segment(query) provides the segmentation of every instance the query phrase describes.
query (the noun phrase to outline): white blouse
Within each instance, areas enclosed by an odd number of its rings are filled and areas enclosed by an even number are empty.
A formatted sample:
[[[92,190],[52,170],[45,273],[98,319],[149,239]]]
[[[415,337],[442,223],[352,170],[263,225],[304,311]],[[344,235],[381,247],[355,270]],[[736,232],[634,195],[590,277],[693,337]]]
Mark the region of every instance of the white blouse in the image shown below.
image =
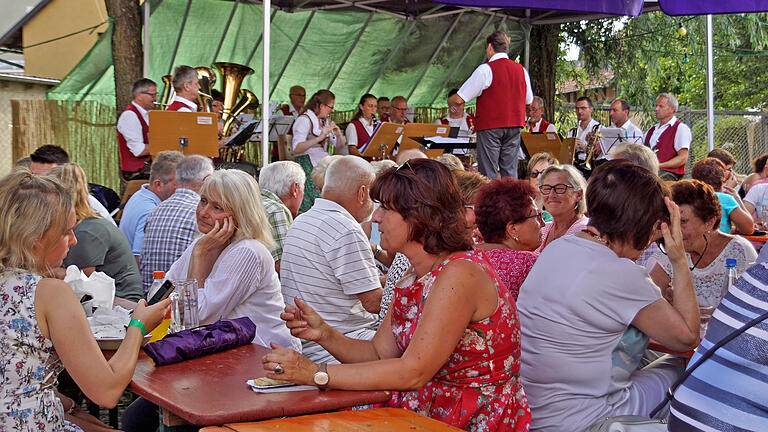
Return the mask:
[[[198,290],[198,304],[200,324],[209,324],[221,319],[229,319],[247,316],[256,324],[257,328],[253,342],[266,347],[272,342],[301,352],[301,342],[291,335],[280,316],[285,307],[280,284],[274,265],[274,261],[268,249],[259,241],[252,239],[246,239],[230,245],[223,250],[205,281],[203,287]],[[187,278],[191,254],[198,239],[191,243],[181,256],[171,267],[165,277],[170,280],[183,280]]]

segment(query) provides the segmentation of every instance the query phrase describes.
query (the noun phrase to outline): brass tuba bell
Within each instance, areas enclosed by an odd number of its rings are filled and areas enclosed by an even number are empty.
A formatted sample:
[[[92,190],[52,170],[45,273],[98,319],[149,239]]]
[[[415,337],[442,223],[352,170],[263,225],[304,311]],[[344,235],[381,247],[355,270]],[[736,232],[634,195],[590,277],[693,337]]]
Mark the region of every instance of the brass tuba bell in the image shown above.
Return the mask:
[[[228,136],[235,121],[237,116],[246,108],[258,106],[258,99],[254,93],[246,89],[242,89],[239,91],[240,97],[238,101],[231,109],[230,114],[226,119],[223,128],[223,135]]]
[[[234,63],[224,62],[217,62],[213,64],[219,71],[221,75],[221,87],[224,98],[224,105],[222,115],[223,121],[227,122],[230,116],[234,115],[232,109],[240,96],[239,92],[243,79],[248,75],[254,72],[250,67]],[[234,117],[238,114],[235,112]],[[225,136],[227,132],[225,129]]]
[[[162,95],[159,102],[155,102],[156,105],[160,105],[166,107],[171,104],[175,96],[175,90],[172,84],[172,75],[169,74],[162,77],[162,81],[164,82],[165,86]]]
[[[211,68],[203,66],[199,66],[194,69],[197,71],[198,80],[200,87],[198,95],[198,103],[201,108],[201,111],[206,112],[213,112],[211,91],[216,82],[216,74]]]

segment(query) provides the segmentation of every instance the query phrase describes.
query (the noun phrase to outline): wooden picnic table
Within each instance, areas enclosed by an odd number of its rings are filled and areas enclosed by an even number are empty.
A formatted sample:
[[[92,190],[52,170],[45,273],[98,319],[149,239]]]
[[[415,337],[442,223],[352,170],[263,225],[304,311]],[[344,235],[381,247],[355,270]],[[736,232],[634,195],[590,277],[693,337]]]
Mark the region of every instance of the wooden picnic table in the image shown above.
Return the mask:
[[[140,355],[129,390],[160,406],[163,413],[163,425],[170,426],[193,424],[199,426],[221,425],[226,423],[254,421],[286,416],[293,416],[333,410],[361,405],[383,403],[389,400],[390,392],[378,391],[313,390],[269,393],[256,393],[246,384],[246,380],[266,376],[260,359],[269,349],[255,344],[248,345],[191,360],[164,366],[157,366],[143,351]]]
[[[436,432],[441,431],[450,432],[462,430],[447,424],[416,413],[410,410],[390,408],[372,409],[326,413],[249,423],[227,424],[222,427],[209,427],[201,429],[200,432],[314,432],[318,431],[329,432],[355,431],[366,432],[395,432],[399,431],[416,432]]]

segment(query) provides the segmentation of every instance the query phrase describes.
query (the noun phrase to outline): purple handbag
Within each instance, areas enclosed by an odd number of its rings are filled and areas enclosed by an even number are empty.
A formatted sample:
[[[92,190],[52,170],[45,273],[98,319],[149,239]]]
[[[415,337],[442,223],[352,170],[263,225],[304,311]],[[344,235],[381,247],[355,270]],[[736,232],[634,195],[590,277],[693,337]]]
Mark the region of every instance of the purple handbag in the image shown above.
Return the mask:
[[[143,349],[147,355],[151,357],[158,366],[166,365],[211,354],[251,343],[255,336],[256,326],[247,316],[234,319],[223,319],[211,324],[192,329],[183,330],[175,333],[170,333],[161,340],[146,344]]]

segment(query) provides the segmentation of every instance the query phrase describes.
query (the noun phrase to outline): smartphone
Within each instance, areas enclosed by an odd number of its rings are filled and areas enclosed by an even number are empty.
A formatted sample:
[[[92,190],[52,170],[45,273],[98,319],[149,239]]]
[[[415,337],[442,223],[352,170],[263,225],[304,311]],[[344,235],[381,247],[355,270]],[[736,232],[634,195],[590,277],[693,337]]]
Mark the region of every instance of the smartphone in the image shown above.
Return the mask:
[[[166,280],[152,297],[148,302],[148,305],[152,305],[161,301],[165,299],[172,293],[175,288],[173,284],[170,280]]]

